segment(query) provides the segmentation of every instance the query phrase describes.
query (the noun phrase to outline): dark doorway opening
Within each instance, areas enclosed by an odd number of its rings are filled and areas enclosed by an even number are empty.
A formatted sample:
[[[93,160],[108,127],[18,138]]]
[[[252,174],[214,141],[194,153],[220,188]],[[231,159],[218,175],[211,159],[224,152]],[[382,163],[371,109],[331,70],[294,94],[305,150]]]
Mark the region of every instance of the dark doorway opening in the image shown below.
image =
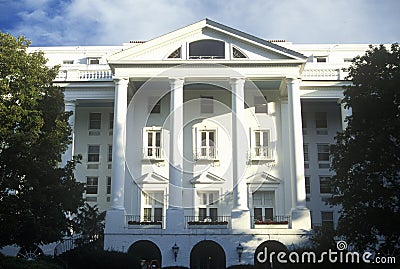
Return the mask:
[[[269,269],[271,268],[276,269],[283,268],[284,264],[279,263],[276,259],[277,255],[273,255],[273,258],[271,262],[269,259],[269,253],[273,252],[277,253],[282,252],[288,253],[288,250],[286,246],[282,243],[278,241],[274,240],[267,240],[269,241],[265,241],[258,246],[255,252],[254,257],[254,268],[257,269]],[[262,262],[259,261],[261,260]]]
[[[222,247],[217,243],[213,241],[209,240],[205,240],[196,244],[192,249],[190,256],[190,269],[226,269],[226,258],[225,253]]]
[[[131,245],[128,250],[128,254],[132,256],[135,261],[135,266],[132,268],[145,269],[157,269],[161,268],[162,260],[161,252],[157,245],[150,241],[146,240],[140,240]]]

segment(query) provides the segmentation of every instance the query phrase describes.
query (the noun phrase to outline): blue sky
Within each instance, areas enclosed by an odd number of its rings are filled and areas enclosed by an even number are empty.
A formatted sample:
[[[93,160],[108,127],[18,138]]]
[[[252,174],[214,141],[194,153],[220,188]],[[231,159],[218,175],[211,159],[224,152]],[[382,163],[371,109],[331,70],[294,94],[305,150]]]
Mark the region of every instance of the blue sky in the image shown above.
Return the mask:
[[[201,20],[207,18],[259,37],[267,39],[283,39],[296,43],[362,43],[375,44],[400,42],[400,0],[394,0],[113,0],[0,0],[0,30],[15,35],[23,35],[32,41],[32,46],[77,45],[119,45],[130,40],[147,40]]]

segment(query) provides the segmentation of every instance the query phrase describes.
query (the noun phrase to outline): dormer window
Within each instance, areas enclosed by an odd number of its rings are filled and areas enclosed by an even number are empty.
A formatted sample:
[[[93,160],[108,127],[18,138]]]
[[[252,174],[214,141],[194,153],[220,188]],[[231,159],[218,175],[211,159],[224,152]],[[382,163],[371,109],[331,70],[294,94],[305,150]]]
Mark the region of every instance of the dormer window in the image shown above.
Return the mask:
[[[225,43],[221,41],[213,40],[198,40],[200,41],[195,41],[189,44],[189,59],[224,59],[225,57]]]
[[[92,65],[96,64],[100,64],[100,58],[98,57],[91,57],[87,58],[87,64]]]
[[[168,56],[168,59],[180,59],[181,57],[181,47],[180,47],[177,49]]]

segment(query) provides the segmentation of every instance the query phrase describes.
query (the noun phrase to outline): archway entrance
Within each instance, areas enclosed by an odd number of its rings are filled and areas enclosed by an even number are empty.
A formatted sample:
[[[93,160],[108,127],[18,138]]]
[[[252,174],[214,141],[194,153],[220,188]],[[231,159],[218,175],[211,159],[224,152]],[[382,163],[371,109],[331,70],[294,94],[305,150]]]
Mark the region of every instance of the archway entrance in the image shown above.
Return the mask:
[[[131,245],[128,250],[128,254],[132,256],[135,261],[135,266],[132,268],[144,269],[161,268],[162,260],[161,252],[157,245],[150,241],[146,240],[140,240]]]
[[[226,269],[226,258],[225,253],[222,247],[217,243],[213,241],[209,240],[205,240],[196,244],[192,249],[190,256],[190,269]]]
[[[277,269],[282,268],[284,264],[279,263],[276,258],[277,256],[278,255],[274,255],[272,261],[269,260],[269,253],[274,252],[276,253],[283,252],[287,253],[288,251],[287,247],[282,243],[278,241],[274,240],[267,240],[269,241],[265,241],[258,246],[255,252],[254,257],[254,268],[257,269],[271,269],[269,268]]]

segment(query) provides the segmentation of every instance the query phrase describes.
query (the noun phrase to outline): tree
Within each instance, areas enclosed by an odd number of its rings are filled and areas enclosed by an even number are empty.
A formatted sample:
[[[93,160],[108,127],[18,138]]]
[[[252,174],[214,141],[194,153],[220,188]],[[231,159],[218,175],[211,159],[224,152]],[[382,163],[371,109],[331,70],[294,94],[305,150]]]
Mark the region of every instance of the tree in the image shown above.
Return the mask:
[[[80,233],[82,237],[83,241],[87,240],[91,242],[103,238],[104,231],[104,227],[105,211],[100,213],[96,205],[92,206],[86,203],[83,207],[80,208],[78,214],[74,217],[73,222],[73,226],[74,230]]]
[[[346,107],[352,109],[352,115],[347,117],[348,127],[336,136],[336,144],[331,147],[332,161],[332,169],[335,173],[332,179],[333,186],[339,192],[328,202],[333,205],[342,205],[342,210],[339,220],[338,233],[345,236],[346,240],[360,250],[385,248],[393,250],[400,248],[400,103],[400,50],[398,44],[393,44],[389,50],[382,45],[370,48],[365,55],[354,58],[349,71],[349,78],[354,83],[345,89],[343,101]]]
[[[47,67],[43,52],[26,53],[30,43],[25,37],[15,38],[8,34],[0,32],[0,221],[1,225],[0,234],[0,246],[15,243],[22,246],[41,243],[47,243],[57,241],[64,235],[68,225],[68,212],[76,213],[78,208],[83,204],[82,194],[84,185],[76,182],[73,173],[75,166],[79,159],[70,160],[65,167],[59,167],[60,156],[66,149],[71,140],[71,129],[68,123],[68,119],[71,114],[64,112],[64,99],[63,90],[52,83],[58,72],[58,67]]]

